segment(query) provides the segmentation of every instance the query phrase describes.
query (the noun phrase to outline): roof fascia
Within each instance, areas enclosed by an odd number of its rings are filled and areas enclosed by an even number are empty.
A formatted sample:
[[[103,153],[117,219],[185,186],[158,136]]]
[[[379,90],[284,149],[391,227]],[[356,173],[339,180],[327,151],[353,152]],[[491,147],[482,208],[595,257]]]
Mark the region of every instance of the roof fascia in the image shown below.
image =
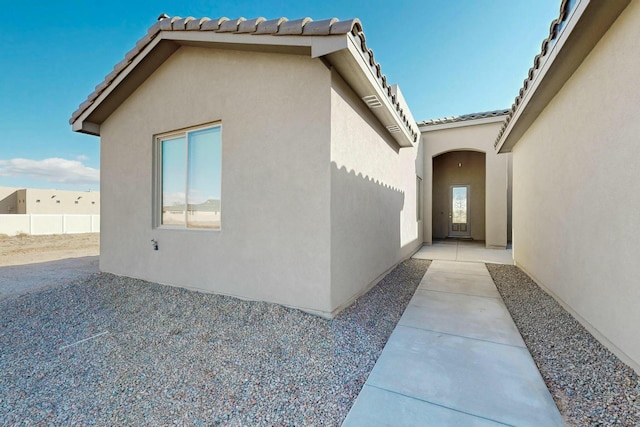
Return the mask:
[[[535,75],[523,97],[522,101],[515,111],[505,130],[494,146],[498,153],[510,152],[515,145],[584,60],[631,0],[612,0],[608,1],[594,0],[578,0],[567,21],[547,55],[543,59],[543,63]]]
[[[88,119],[103,103],[137,67],[161,41],[161,37],[157,37],[150,42],[132,61],[129,65],[122,70],[116,77],[80,116],[72,123],[72,130],[97,136],[100,136],[100,123],[93,122]],[[174,49],[169,52],[165,52],[165,58],[161,61],[163,62],[176,50]]]
[[[122,100],[129,96],[137,88],[135,84],[124,85],[125,80],[136,74],[135,81],[141,83],[160,65],[182,45],[199,45],[222,48],[226,47],[256,50],[281,51],[285,53],[302,54],[309,54],[314,58],[347,48],[347,35],[319,36],[303,36],[297,35],[287,36],[223,33],[196,31],[161,31],[131,62],[72,124],[72,130],[93,135],[100,136],[100,120],[98,116],[107,116],[117,108],[118,102],[106,102],[115,96],[118,100]],[[153,56],[152,66],[138,67],[144,62],[148,61]]]
[[[457,128],[461,127],[472,126],[494,123],[499,122],[504,122],[506,114],[499,116],[474,119],[462,120],[454,122],[419,126],[419,128],[422,133],[427,132],[440,130],[445,129]]]

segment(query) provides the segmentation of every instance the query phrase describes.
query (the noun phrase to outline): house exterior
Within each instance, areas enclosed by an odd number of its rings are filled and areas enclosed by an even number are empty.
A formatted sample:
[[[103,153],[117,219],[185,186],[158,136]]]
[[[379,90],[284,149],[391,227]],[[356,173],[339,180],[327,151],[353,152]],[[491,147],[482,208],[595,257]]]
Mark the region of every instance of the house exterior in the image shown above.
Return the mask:
[[[163,283],[286,305],[330,317],[367,290],[389,270],[423,244],[416,187],[423,172],[419,142],[420,132],[398,87],[388,84],[365,41],[359,21],[263,20],[226,20],[166,18],[159,20],[71,118],[72,129],[101,137],[101,270]],[[195,209],[207,204],[220,210]]]
[[[467,238],[484,241],[487,248],[505,249],[511,238],[510,184],[511,164],[510,154],[500,154],[495,151],[493,145],[497,134],[509,110],[499,110],[487,112],[420,122],[419,127],[422,134],[424,173],[423,191],[424,209],[423,234],[425,244],[431,244],[433,239],[442,239],[450,237]],[[463,215],[456,214],[454,195],[462,196]]]
[[[640,211],[640,181],[633,162],[640,157],[640,84],[637,77],[640,69],[640,2],[636,1],[583,1],[563,2],[563,10],[533,67],[496,142],[497,150],[513,155],[513,253],[516,263],[570,311],[596,337],[621,359],[640,372],[640,310],[640,248],[637,241],[640,229],[636,219]]]
[[[359,21],[272,20],[160,18],[71,117],[72,129],[101,137],[101,193],[103,198],[100,270],[173,285],[282,304],[330,318],[371,287],[380,277],[423,245],[441,238],[468,238],[485,241],[487,247],[502,249],[512,240],[515,262],[623,360],[640,373],[639,305],[640,297],[636,214],[640,209],[637,173],[629,163],[640,156],[638,109],[640,88],[636,75],[640,65],[640,3],[636,1],[562,0],[561,10],[511,109],[416,123],[397,85],[389,85],[365,40]]]
[[[60,190],[38,189],[23,189],[4,187],[0,187],[0,214],[63,214],[96,215],[100,215],[100,193],[92,191],[76,191]]]

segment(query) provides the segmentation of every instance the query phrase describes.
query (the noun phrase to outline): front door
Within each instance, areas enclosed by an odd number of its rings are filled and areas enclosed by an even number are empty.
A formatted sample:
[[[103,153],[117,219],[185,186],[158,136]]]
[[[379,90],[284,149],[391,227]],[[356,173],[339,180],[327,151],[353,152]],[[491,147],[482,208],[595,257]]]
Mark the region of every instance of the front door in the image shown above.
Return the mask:
[[[449,221],[449,237],[470,237],[469,216],[469,201],[470,185],[455,185],[450,187]]]

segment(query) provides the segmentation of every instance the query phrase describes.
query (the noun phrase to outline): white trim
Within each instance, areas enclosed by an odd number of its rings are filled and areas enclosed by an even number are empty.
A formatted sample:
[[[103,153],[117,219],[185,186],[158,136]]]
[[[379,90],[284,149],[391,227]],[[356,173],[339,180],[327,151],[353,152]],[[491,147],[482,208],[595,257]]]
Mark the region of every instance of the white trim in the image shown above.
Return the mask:
[[[188,220],[188,170],[189,165],[188,142],[188,134],[194,132],[207,129],[220,128],[220,154],[222,158],[222,148],[223,144],[222,137],[222,121],[218,120],[207,123],[156,134],[153,137],[153,160],[152,217],[152,228],[164,230],[198,231],[211,232],[220,232],[222,228],[222,160],[220,167],[220,227],[216,228],[195,228],[187,226]],[[185,177],[184,226],[162,224],[162,150],[161,146],[163,141],[181,137],[185,138]]]

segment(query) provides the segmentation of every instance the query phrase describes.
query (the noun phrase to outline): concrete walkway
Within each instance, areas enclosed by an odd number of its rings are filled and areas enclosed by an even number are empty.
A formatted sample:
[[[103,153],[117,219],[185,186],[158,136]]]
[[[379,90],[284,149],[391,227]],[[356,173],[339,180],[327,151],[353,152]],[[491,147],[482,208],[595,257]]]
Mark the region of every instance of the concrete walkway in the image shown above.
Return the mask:
[[[477,262],[434,260],[426,273],[344,422],[342,427],[363,426],[563,426],[562,419],[484,264]]]

